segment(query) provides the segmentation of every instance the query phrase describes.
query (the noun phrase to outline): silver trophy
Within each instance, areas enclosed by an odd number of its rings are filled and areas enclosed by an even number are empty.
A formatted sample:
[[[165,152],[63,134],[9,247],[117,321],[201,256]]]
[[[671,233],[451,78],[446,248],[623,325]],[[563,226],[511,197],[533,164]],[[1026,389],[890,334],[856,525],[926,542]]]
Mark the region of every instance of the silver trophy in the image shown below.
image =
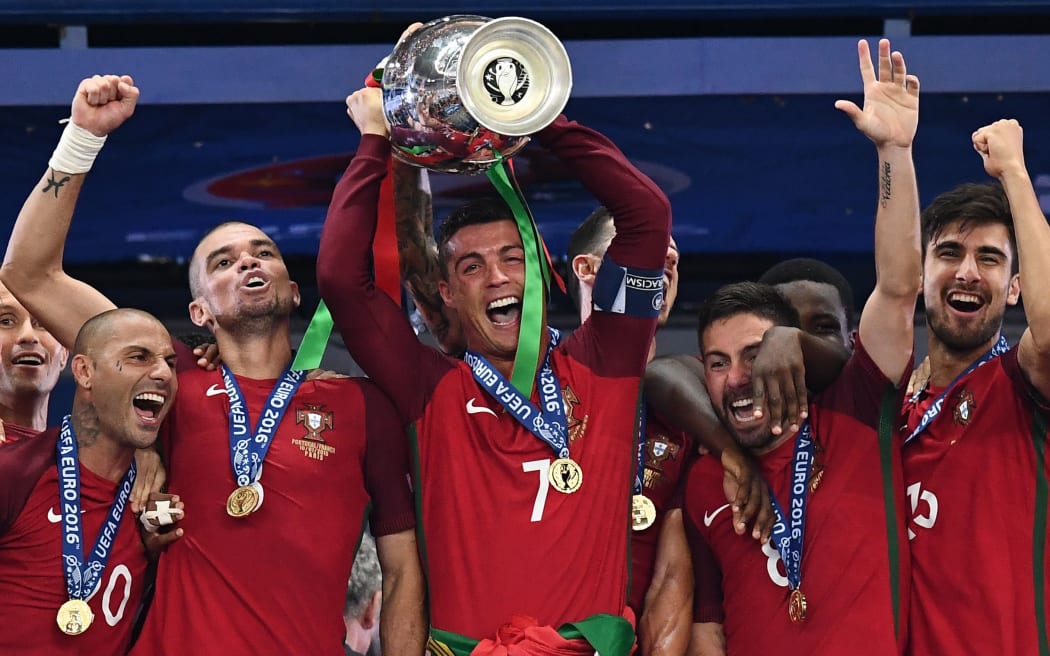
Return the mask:
[[[508,158],[525,146],[529,136],[549,125],[564,109],[572,84],[570,64],[563,45],[547,28],[531,20],[515,17],[493,19],[470,15],[454,15],[427,23],[400,42],[386,61],[382,77],[384,111],[391,128],[392,151],[400,160],[436,171],[455,173],[480,173],[496,162],[496,151]]]

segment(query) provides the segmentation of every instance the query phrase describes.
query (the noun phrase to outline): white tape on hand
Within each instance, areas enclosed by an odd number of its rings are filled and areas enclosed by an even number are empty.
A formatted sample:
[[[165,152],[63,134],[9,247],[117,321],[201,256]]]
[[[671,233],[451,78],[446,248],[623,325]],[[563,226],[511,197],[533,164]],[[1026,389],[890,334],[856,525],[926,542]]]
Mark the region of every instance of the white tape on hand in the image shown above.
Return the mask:
[[[165,526],[173,524],[176,520],[181,519],[184,513],[182,509],[171,507],[171,500],[159,500],[154,503],[156,509],[144,511],[140,516],[140,520],[145,528],[149,532],[156,532],[160,526]]]

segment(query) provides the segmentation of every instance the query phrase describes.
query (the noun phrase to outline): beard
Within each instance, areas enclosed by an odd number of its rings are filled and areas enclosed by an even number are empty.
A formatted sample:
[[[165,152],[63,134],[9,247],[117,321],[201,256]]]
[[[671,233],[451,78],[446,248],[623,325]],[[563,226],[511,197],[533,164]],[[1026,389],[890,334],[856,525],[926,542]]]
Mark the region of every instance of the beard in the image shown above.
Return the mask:
[[[294,306],[291,297],[274,296],[266,299],[262,299],[250,304],[239,304],[228,313],[216,316],[217,323],[229,332],[244,335],[266,335],[271,333],[275,324],[288,319]]]
[[[989,312],[984,319],[978,322],[971,321],[961,325],[954,325],[948,317],[947,311],[939,311],[929,312],[927,316],[929,329],[941,343],[945,345],[950,351],[958,353],[965,353],[983,346],[992,340],[1001,329],[1005,311],[1005,307],[996,312]]]

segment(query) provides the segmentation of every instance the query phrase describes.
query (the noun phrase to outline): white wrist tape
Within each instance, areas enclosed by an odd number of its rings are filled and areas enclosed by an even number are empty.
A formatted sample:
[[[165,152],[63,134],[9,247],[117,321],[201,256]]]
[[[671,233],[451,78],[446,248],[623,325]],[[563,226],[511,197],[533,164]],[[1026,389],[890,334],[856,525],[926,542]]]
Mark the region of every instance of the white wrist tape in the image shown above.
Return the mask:
[[[105,144],[107,137],[99,137],[70,121],[66,125],[59,142],[54,151],[49,162],[50,168],[57,172],[73,174],[89,172],[97,155]]]

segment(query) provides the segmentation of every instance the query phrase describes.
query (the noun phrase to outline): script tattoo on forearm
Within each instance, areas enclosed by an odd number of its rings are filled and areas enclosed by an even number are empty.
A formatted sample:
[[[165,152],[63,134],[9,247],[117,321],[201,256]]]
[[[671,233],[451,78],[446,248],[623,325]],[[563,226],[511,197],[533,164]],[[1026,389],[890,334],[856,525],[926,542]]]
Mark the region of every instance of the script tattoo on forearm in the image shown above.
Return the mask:
[[[882,168],[880,179],[880,203],[883,208],[886,208],[891,196],[891,166],[889,162],[884,162]]]
[[[55,199],[57,199],[61,188],[72,178],[69,176],[65,176],[60,180],[56,180],[56,175],[54,170],[50,170],[50,175],[46,187],[42,189],[42,193],[47,194],[48,192],[53,190]]]

